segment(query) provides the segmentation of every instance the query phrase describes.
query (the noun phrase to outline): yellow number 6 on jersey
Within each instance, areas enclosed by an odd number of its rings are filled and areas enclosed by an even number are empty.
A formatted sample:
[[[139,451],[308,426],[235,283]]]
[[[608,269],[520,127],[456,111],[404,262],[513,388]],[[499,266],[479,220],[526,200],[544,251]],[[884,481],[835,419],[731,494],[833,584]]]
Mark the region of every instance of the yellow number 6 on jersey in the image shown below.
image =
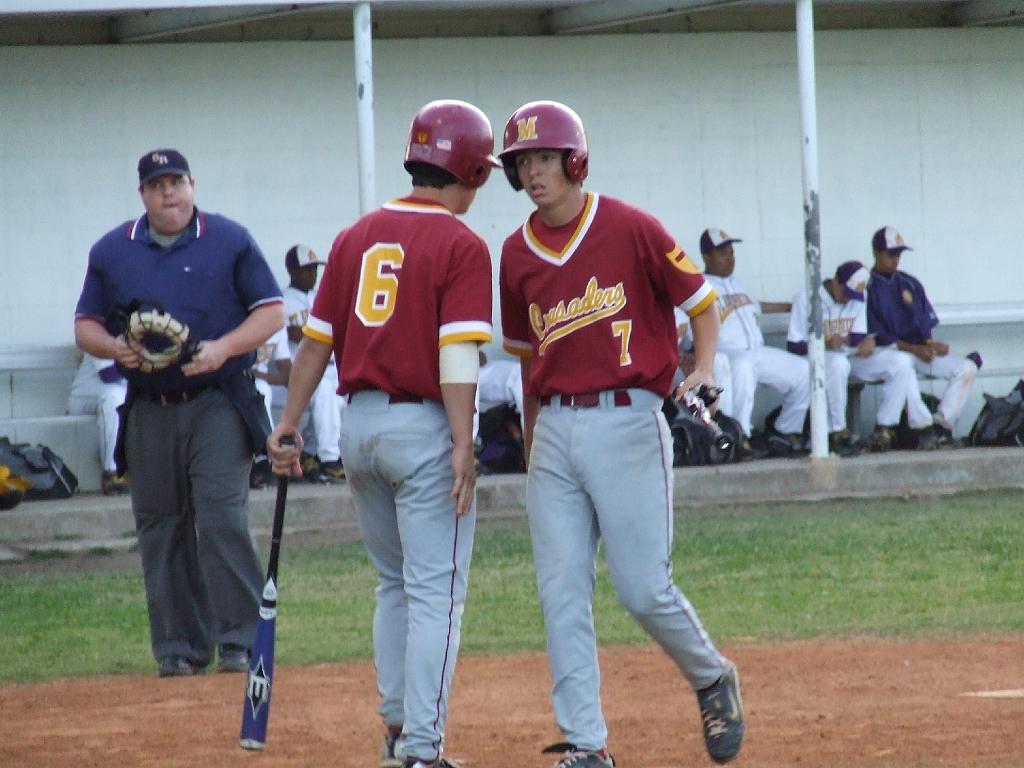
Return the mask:
[[[359,282],[355,305],[355,313],[365,326],[375,327],[383,325],[392,316],[396,304],[399,280],[394,271],[401,269],[404,259],[404,251],[399,243],[376,243],[363,253]],[[388,267],[389,271],[385,272],[384,267]]]

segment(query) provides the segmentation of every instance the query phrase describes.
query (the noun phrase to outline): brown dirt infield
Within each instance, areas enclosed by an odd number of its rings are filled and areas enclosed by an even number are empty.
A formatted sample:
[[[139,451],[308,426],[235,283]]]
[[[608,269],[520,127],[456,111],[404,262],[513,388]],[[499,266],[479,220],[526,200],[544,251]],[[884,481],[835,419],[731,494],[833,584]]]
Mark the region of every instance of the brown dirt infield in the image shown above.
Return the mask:
[[[733,646],[725,649],[741,669],[748,724],[747,740],[735,765],[756,768],[897,766],[910,768],[1024,766],[1024,636],[923,641],[825,641]],[[146,767],[151,766],[297,767],[376,768],[380,734],[372,665],[366,663],[277,668],[267,748],[259,753],[241,750],[238,740],[244,678],[239,674],[163,680],[152,677],[105,677],[0,688],[0,766]],[[542,746],[560,739],[551,714],[546,663],[542,655],[494,656],[462,655],[456,674],[449,719],[447,756],[463,761],[467,768],[510,766],[550,767],[553,760],[538,753]],[[615,648],[603,652],[603,697],[610,730],[610,747],[622,768],[669,768],[713,765],[703,751],[695,700],[664,656],[656,648]],[[966,693],[1006,691],[1005,697],[976,697]]]

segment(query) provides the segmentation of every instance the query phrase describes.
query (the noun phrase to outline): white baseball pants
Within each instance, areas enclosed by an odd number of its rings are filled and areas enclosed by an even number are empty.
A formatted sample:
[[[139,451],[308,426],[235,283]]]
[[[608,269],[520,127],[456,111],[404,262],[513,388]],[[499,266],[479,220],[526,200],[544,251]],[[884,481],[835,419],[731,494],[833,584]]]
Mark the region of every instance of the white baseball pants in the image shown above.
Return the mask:
[[[745,435],[749,436],[752,428],[751,420],[757,384],[763,383],[782,393],[782,409],[775,423],[776,431],[789,434],[802,432],[810,400],[810,386],[808,362],[805,358],[774,347],[763,346],[753,350],[720,350],[728,356],[731,369],[732,395],[732,413],[723,408],[724,412],[739,421]]]
[[[263,398],[271,427],[275,426],[272,409],[272,385],[268,382],[262,379],[256,378],[254,382],[256,388]]]
[[[894,427],[899,423],[902,410],[906,404],[908,415],[908,424],[913,429],[920,429],[930,426],[933,422],[932,414],[922,399],[913,356],[889,346],[888,348],[877,348],[871,356],[850,358],[850,369],[853,376],[863,381],[881,384],[881,393],[876,415],[877,426]]]
[[[845,353],[833,351],[825,351],[825,388],[829,423],[828,432],[833,433],[847,428],[846,411],[848,399],[848,385],[851,368],[851,360]]]
[[[68,408],[70,415],[95,415],[97,419],[99,456],[104,472],[116,472],[114,455],[118,426],[117,408],[124,402],[127,390],[127,382],[123,380],[112,384],[103,383],[97,379],[96,383],[85,386],[80,386],[69,395]]]
[[[914,368],[920,374],[949,381],[940,400],[938,411],[948,424],[955,428],[957,422],[962,412],[979,369],[972,360],[956,355],[936,356],[931,363],[926,363],[913,355]]]

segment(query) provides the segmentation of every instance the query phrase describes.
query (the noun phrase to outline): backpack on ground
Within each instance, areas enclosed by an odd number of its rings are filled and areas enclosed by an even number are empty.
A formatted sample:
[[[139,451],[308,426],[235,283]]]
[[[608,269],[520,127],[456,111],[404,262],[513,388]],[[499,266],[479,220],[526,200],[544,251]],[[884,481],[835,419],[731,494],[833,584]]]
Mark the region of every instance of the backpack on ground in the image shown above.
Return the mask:
[[[743,438],[742,430],[738,421],[720,412],[715,413],[714,420],[730,439],[730,447],[724,452],[717,447],[710,431],[705,424],[700,422],[685,408],[680,407],[668,398],[662,408],[669,423],[673,441],[673,467],[712,465],[739,462],[739,453],[738,448]]]
[[[24,494],[25,500],[45,500],[71,498],[78,486],[78,479],[65,464],[48,446],[23,443],[11,443],[7,437],[0,437],[0,464],[9,468],[11,474],[19,476],[31,484]]]
[[[968,443],[973,446],[1024,446],[1024,379],[1021,379],[1006,397],[996,397],[983,392],[985,402],[968,436]]]
[[[480,473],[485,474],[525,472],[525,453],[518,411],[513,407],[504,403],[480,414],[479,423],[479,446],[476,452]]]

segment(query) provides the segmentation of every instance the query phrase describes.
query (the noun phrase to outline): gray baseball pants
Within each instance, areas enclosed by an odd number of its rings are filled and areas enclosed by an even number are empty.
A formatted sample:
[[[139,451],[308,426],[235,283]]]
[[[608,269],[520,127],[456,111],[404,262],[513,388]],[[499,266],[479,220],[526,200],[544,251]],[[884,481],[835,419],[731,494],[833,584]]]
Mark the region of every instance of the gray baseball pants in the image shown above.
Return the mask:
[[[249,489],[248,480],[252,457],[245,423],[225,395],[213,388],[189,402],[169,406],[138,398],[132,403],[126,424],[125,447],[133,508],[144,575],[153,655],[158,660],[173,654],[189,659],[198,666],[210,663],[215,644],[229,643],[249,647],[254,635],[263,580],[262,568],[248,528]]]
[[[600,676],[592,604],[596,583],[596,557],[600,540],[604,542],[608,571],[621,604],[668,655],[695,690],[714,683],[725,671],[727,664],[710,639],[693,607],[673,582],[671,556],[673,532],[673,483],[671,435],[661,410],[662,398],[646,389],[629,389],[630,406],[615,405],[614,391],[601,392],[598,407],[574,408],[554,402],[541,408],[535,429],[528,475],[526,500],[541,605],[545,624],[555,718],[567,741],[589,750],[606,747],[607,729],[600,702]]]

